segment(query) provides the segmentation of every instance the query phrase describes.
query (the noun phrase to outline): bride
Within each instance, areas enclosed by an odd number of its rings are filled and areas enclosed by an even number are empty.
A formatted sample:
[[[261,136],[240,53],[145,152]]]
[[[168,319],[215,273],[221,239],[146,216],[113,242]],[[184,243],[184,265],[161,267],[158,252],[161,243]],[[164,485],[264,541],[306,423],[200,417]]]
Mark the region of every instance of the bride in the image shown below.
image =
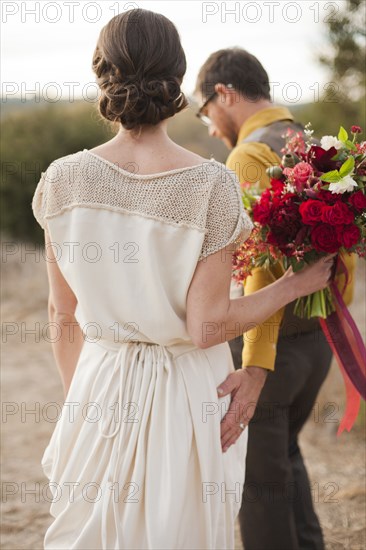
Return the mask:
[[[326,287],[331,271],[332,255],[295,274],[290,269],[280,280],[250,296],[230,299],[231,255],[240,242],[248,237],[253,226],[243,209],[238,180],[221,163],[198,156],[174,143],[167,134],[167,121],[188,105],[180,88],[187,64],[176,28],[165,16],[136,8],[112,18],[101,31],[93,57],[93,67],[100,90],[99,110],[104,119],[119,123],[119,130],[113,139],[91,150],[85,149],[55,160],[42,175],[32,200],[33,213],[45,232],[49,286],[49,318],[59,329],[60,336],[51,344],[63,384],[66,401],[41,461],[53,495],[50,511],[53,520],[45,535],[44,549],[230,549],[234,547],[234,522],[241,504],[247,436],[247,419],[241,409],[234,411],[231,396],[220,397],[216,389],[228,376],[247,377],[246,371],[235,372],[228,341],[245,332],[247,324],[259,323],[296,298]],[[97,328],[92,338],[89,327]]]

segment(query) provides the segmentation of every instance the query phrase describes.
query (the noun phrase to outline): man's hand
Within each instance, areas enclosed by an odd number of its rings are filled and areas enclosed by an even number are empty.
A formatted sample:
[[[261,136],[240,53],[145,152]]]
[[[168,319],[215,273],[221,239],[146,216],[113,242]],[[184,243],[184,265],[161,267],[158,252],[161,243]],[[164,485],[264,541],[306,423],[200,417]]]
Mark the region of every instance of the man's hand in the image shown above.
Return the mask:
[[[240,424],[247,426],[254,414],[257,402],[267,376],[268,370],[264,368],[254,366],[250,366],[244,369],[241,369],[229,374],[223,383],[217,388],[219,397],[223,397],[231,393],[231,401],[229,409],[225,415],[221,422],[221,442],[224,453],[233,444],[243,432]]]

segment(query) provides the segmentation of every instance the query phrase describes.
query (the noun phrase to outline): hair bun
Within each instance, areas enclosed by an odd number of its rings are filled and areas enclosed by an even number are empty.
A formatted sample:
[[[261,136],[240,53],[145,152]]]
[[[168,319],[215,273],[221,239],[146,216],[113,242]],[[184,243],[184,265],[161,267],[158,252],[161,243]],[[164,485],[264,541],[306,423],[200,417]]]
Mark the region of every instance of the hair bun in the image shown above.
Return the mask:
[[[119,120],[126,129],[130,129],[145,124],[151,124],[155,125],[161,121],[174,115],[186,105],[186,99],[181,91],[179,82],[173,77],[164,80],[143,78],[139,81],[135,80],[134,82],[122,79],[114,73],[109,76],[108,82],[104,84],[103,91],[103,95],[100,100],[99,107],[102,115],[109,120],[114,121]]]
[[[112,84],[116,84],[120,83],[120,77],[114,74],[110,74],[109,77],[109,83]]]
[[[171,77],[163,80],[153,79],[150,80],[146,78],[142,79],[140,84],[141,92],[149,97],[158,99],[165,103],[171,102],[177,99],[181,93],[180,85],[177,79]]]
[[[172,22],[163,16],[146,10],[134,9],[114,17],[102,30],[93,56],[93,69],[97,77],[97,82],[102,92],[99,101],[99,109],[102,116],[111,121],[119,121],[127,129],[133,129],[145,124],[156,124],[174,115],[187,105],[187,101],[180,87],[186,67],[186,62],[177,31]],[[140,41],[140,35],[145,37]],[[138,33],[135,32],[138,24]]]

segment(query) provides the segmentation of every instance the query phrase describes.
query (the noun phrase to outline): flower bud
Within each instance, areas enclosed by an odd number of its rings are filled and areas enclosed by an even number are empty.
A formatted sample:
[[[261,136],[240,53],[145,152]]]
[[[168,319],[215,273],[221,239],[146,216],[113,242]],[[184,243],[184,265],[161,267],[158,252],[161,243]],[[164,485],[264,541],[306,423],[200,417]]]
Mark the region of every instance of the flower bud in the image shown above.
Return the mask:
[[[286,153],[282,158],[281,163],[283,167],[292,168],[301,160],[295,154],[291,153]]]
[[[282,170],[280,166],[272,166],[266,169],[266,171],[267,175],[271,178],[275,179],[279,179],[281,178],[283,174]]]
[[[354,134],[362,133],[362,130],[360,126],[354,125],[351,127],[351,131],[353,135]]]

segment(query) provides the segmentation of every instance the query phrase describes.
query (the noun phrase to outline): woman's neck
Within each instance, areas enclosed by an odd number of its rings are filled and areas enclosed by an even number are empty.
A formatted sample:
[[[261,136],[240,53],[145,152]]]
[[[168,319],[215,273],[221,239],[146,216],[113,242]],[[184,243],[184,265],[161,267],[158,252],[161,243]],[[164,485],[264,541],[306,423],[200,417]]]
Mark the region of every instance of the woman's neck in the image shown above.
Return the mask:
[[[91,150],[91,151],[105,159],[122,167],[132,166],[135,172],[137,167],[139,173],[146,174],[157,173],[177,168],[192,166],[205,161],[205,159],[183,148],[170,139],[167,132],[167,121],[163,121],[157,125],[142,126],[141,131],[128,131],[121,128],[116,136],[109,141]]]
[[[157,144],[160,143],[166,143],[171,141],[167,132],[167,121],[165,120],[156,125],[143,125],[140,130],[127,130],[121,127],[117,135],[110,142],[111,144],[118,145],[118,144],[123,145],[131,144],[141,146],[145,146],[151,143]]]

